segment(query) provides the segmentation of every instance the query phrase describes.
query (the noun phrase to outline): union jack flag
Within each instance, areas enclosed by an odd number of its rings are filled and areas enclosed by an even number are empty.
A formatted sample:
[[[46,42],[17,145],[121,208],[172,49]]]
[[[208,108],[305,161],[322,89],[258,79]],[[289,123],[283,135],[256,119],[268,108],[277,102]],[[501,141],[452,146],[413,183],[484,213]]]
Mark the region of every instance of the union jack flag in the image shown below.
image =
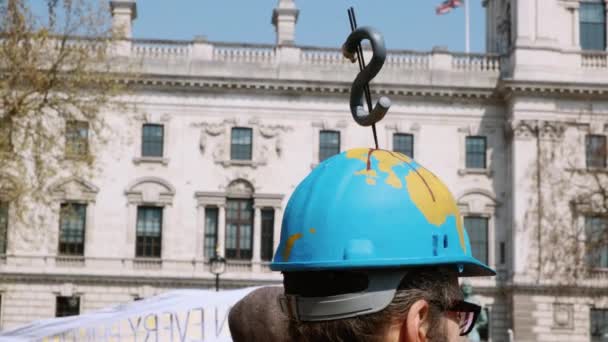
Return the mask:
[[[444,0],[440,5],[436,7],[436,14],[438,15],[442,15],[448,13],[454,8],[460,7],[462,5],[462,1],[460,0]]]

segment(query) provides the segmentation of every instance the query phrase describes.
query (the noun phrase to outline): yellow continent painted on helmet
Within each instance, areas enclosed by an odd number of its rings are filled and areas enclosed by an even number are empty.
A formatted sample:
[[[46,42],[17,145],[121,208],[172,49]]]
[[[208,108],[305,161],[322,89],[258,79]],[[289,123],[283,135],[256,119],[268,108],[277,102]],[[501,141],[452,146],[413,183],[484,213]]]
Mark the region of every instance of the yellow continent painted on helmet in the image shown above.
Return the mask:
[[[403,182],[405,182],[407,190],[412,201],[428,222],[438,227],[442,225],[450,214],[455,216],[458,233],[461,247],[466,254],[466,246],[462,221],[455,200],[446,186],[431,172],[417,164],[412,163],[411,159],[403,154],[390,151],[365,148],[358,148],[347,151],[346,157],[364,162],[364,168],[356,172],[356,176],[365,176],[367,184],[375,186],[379,171],[387,175],[385,183],[397,189],[403,188]],[[411,169],[402,181],[398,176],[394,169],[398,165],[406,166]],[[372,156],[377,162],[377,171],[372,162]]]

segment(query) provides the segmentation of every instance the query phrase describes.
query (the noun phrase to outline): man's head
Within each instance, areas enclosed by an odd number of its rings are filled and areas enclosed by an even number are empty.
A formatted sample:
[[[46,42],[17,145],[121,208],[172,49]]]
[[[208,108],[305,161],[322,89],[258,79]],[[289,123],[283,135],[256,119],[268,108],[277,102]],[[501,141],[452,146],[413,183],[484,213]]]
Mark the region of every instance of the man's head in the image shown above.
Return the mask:
[[[374,313],[342,319],[306,322],[292,319],[289,324],[290,333],[292,341],[362,341],[368,342],[382,341],[399,342],[428,341],[432,342],[457,341],[460,334],[459,319],[456,313],[450,311],[451,307],[462,300],[462,293],[459,288],[456,271],[443,268],[419,268],[408,270],[399,285],[391,302],[382,310]],[[285,274],[285,294],[296,291],[299,296],[339,296],[339,287],[346,287],[345,291],[351,291],[358,286],[356,280],[348,285],[348,275],[340,274],[306,272],[297,276],[297,288],[291,283],[290,274]],[[356,275],[352,279],[358,279]],[[332,284],[326,282],[331,280]]]
[[[385,150],[360,148],[349,150],[326,160],[315,168],[294,191],[285,210],[281,230],[281,240],[271,265],[271,270],[283,272],[285,295],[280,307],[292,318],[291,331],[297,341],[450,341],[467,332],[479,313],[480,307],[462,302],[462,294],[458,287],[457,277],[492,276],[495,272],[472,255],[470,242],[458,210],[458,204],[446,186],[432,173],[407,156]]]

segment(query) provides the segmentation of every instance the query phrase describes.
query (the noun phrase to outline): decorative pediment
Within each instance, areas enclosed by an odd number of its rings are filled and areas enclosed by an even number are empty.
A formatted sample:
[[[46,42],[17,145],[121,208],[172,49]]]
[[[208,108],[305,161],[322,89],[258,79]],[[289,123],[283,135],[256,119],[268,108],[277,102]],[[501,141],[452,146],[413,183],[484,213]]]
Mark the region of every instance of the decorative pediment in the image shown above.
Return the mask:
[[[79,177],[74,176],[72,177],[65,178],[53,183],[50,187],[50,191],[56,199],[63,200],[68,200],[85,201],[90,202],[95,201],[96,194],[99,192],[99,188],[87,181]]]
[[[238,179],[233,181],[227,186],[226,191],[227,197],[246,198],[252,198],[255,191],[254,187],[251,183],[244,179]]]
[[[478,188],[474,189],[470,189],[458,195],[457,205],[462,213],[470,213],[494,215],[496,207],[500,206],[500,202],[498,202],[495,195],[488,190]]]
[[[129,185],[129,186],[125,191],[125,195],[127,196],[129,203],[139,204],[166,205],[171,205],[176,191],[174,187],[168,182],[162,179],[155,177],[145,177],[137,180]]]

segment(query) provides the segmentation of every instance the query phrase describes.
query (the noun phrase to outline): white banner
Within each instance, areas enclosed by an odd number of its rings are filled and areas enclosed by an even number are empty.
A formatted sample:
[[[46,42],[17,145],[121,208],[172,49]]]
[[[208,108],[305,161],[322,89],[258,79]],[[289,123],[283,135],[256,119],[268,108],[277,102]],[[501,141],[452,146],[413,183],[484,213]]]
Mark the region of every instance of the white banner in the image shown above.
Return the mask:
[[[77,316],[42,320],[8,331],[0,332],[0,341],[41,341],[45,342],[74,341],[108,341],[117,342],[121,341],[172,342],[232,342],[228,325],[228,312],[233,305],[256,288],[252,287],[243,289],[217,292],[206,290],[176,290],[153,297],[120,305],[103,310]]]

